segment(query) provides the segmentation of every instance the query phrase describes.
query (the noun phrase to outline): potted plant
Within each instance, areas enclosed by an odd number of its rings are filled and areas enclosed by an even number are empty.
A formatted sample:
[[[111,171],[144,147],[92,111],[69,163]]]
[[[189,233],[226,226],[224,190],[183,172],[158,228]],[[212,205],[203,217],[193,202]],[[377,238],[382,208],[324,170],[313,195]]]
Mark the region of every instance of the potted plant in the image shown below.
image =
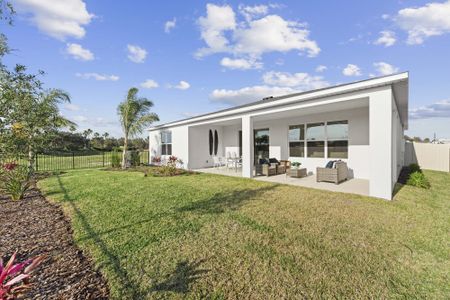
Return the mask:
[[[298,169],[301,165],[301,163],[299,162],[293,162],[292,161],[291,166],[293,169]]]

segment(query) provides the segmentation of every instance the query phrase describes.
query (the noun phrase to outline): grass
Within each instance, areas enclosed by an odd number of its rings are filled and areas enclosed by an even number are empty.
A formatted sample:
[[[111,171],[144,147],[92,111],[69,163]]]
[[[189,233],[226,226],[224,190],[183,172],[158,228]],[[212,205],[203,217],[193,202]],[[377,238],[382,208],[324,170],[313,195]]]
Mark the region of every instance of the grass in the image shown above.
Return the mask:
[[[107,152],[96,154],[82,154],[75,152],[73,156],[71,152],[64,153],[62,152],[56,155],[38,154],[36,160],[36,165],[37,171],[51,171],[75,169],[107,167],[111,165],[112,152]],[[140,151],[140,156],[141,162],[148,163],[148,151]],[[17,160],[3,157],[0,156],[0,162],[7,162],[11,160]],[[27,160],[23,158],[18,160],[19,164],[27,165]],[[119,152],[119,156],[121,157],[122,152]]]
[[[446,298],[450,293],[450,173],[423,171],[432,184],[429,190],[403,185],[391,202],[356,195],[337,193],[208,174],[200,174],[170,177],[145,177],[139,172],[117,172],[92,169],[72,171],[40,181],[40,186],[48,197],[61,203],[73,221],[76,243],[90,254],[108,281],[113,299],[180,298],[196,299],[200,298],[219,299],[234,298],[271,299],[290,298]]]

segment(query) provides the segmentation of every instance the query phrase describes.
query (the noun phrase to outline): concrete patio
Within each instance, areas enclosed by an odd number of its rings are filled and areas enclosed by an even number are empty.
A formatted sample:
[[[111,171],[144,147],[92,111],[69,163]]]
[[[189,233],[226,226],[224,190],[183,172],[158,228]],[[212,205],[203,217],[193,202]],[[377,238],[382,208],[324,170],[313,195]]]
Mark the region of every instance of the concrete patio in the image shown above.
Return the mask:
[[[364,179],[358,179],[354,178],[337,184],[325,182],[316,182],[316,178],[315,174],[311,174],[306,177],[300,178],[293,178],[285,175],[284,173],[279,175],[269,176],[256,176],[252,179],[263,181],[282,184],[286,184],[305,187],[331,191],[357,194],[365,196],[369,196],[369,181]],[[234,169],[223,167],[218,168],[208,168],[196,169],[195,171],[206,173],[230,176],[238,177],[242,177],[242,173],[240,168],[236,170]]]

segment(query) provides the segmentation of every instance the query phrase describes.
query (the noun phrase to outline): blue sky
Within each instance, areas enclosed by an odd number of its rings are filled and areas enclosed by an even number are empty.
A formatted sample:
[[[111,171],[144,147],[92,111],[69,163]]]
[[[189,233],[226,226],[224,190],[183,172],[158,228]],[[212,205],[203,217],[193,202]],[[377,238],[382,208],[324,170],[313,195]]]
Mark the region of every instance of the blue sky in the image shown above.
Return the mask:
[[[62,108],[62,113],[79,124],[79,130],[90,128],[101,133],[107,131],[116,137],[121,134],[116,111],[117,104],[125,97],[128,88],[135,86],[140,88],[140,94],[153,100],[155,104],[154,110],[163,122],[179,119],[259,99],[265,96],[301,91],[403,71],[410,71],[410,129],[406,134],[432,138],[434,131],[439,137],[450,138],[450,1],[286,1],[268,2],[228,1],[224,2],[192,1],[152,1],[12,0],[18,12],[13,27],[1,26],[9,39],[10,46],[16,50],[4,60],[7,65],[19,63],[29,66],[31,71],[43,70],[47,73],[44,79],[48,87],[62,88],[71,94],[72,104]]]

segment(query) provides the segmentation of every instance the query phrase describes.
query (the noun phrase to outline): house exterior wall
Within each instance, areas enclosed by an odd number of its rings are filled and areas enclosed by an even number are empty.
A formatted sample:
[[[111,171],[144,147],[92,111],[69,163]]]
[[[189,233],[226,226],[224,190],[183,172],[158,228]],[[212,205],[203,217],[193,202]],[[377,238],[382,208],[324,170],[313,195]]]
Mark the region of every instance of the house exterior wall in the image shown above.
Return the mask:
[[[185,168],[189,163],[189,155],[188,146],[190,143],[188,133],[188,126],[179,126],[169,129],[172,133],[172,154],[183,160]],[[160,132],[165,130],[157,130],[155,131],[150,131],[149,136],[149,144],[150,162],[154,158],[152,157],[161,156],[161,143]],[[161,157],[165,158],[169,158],[169,154]]]
[[[323,167],[331,159],[325,158],[289,157],[289,142],[288,138],[289,126],[308,123],[348,120],[349,134],[348,159],[341,159],[347,162],[350,172],[350,177],[365,179],[369,179],[369,162],[368,158],[369,144],[369,122],[368,118],[369,112],[368,107],[364,107],[355,109],[330,112],[318,114],[302,116],[294,118],[274,120],[254,123],[254,129],[260,129],[269,128],[269,140],[270,146],[269,150],[270,156],[279,159],[287,159],[291,161],[298,161],[302,163],[302,166],[307,168],[308,172],[316,173],[316,167]]]
[[[204,125],[206,126],[192,126],[188,127],[189,137],[189,164],[185,164],[185,167],[192,169],[208,167],[213,166],[213,159],[214,153],[210,156],[209,149],[209,130],[212,130],[213,134],[215,130],[217,130],[219,143],[218,144],[218,151],[217,156],[224,156],[223,145],[224,145],[223,136],[223,126],[216,126],[212,125],[210,126]],[[176,155],[175,151],[173,155]]]

